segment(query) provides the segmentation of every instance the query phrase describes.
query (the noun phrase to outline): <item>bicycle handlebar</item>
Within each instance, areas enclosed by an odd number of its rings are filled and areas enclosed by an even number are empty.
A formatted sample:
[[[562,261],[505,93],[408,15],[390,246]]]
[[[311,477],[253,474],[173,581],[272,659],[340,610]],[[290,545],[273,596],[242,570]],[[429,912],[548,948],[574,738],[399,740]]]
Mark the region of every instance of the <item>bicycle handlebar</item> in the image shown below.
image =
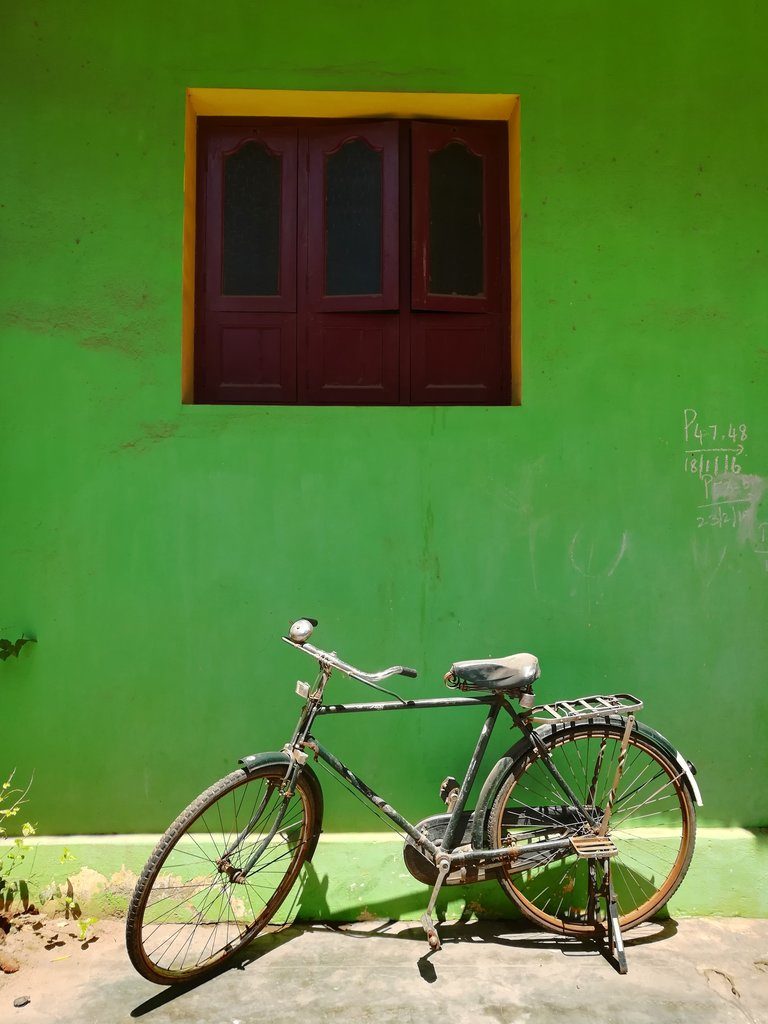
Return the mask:
[[[307,641],[299,642],[288,636],[282,636],[283,641],[315,658],[321,663],[337,669],[350,677],[367,684],[375,684],[394,675],[401,675],[412,678],[416,678],[418,674],[416,669],[399,665],[388,668],[375,673],[367,673],[344,661],[334,652],[327,652],[316,647]]]

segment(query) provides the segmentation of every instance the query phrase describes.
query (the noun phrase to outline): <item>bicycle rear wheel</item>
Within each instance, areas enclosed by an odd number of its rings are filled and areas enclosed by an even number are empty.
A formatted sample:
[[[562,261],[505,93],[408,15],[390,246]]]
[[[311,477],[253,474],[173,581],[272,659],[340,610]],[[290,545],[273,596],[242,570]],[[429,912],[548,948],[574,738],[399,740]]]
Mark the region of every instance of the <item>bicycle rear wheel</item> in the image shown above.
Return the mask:
[[[189,805],[163,835],[140,876],[129,907],[126,931],[127,950],[134,967],[146,978],[161,985],[185,982],[214,970],[271,923],[284,923],[290,913],[290,903],[276,922],[274,917],[290,892],[320,827],[320,811],[314,789],[306,773],[299,776],[292,796],[282,797],[279,790],[287,769],[280,763],[247,771],[240,769],[218,781]],[[256,852],[259,858],[243,880],[236,877]]]
[[[608,834],[619,851],[612,859],[612,878],[617,900],[620,927],[624,932],[659,912],[683,880],[693,853],[696,829],[695,808],[679,767],[656,742],[637,731],[631,733],[624,770],[615,796]],[[514,841],[520,848],[548,837],[589,835],[593,830],[572,805],[538,753],[530,752],[515,764],[495,800],[489,818],[489,845],[494,848]],[[588,860],[570,853],[566,856],[544,853],[536,865],[520,873],[504,868],[498,877],[506,893],[527,917],[552,932],[586,936],[601,927],[588,920]],[[585,809],[600,818],[614,780],[624,729],[621,719],[597,719],[554,729],[545,740],[553,762]]]

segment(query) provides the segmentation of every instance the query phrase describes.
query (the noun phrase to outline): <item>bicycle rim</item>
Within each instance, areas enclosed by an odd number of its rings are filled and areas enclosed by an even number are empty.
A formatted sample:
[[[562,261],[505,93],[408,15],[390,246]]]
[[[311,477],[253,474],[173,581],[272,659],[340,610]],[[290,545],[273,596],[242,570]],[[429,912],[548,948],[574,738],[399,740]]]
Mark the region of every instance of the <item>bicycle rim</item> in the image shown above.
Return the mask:
[[[611,859],[612,877],[622,931],[635,926],[659,911],[681,883],[691,859],[695,838],[695,811],[679,766],[649,740],[634,732],[630,738],[625,767],[615,797],[608,835],[619,852]],[[594,829],[569,801],[543,761],[538,755],[528,755],[517,763],[493,805],[489,823],[491,845],[499,846],[512,840],[521,848],[547,837],[589,835]],[[524,872],[504,871],[499,878],[504,889],[525,915],[548,930],[576,935],[593,933],[598,926],[588,918],[588,860],[571,853],[542,855],[539,863]],[[555,733],[546,741],[552,760],[587,812],[599,820],[612,787],[622,741],[623,725],[597,721],[581,723]]]
[[[283,798],[279,791],[285,773],[282,767],[248,773],[240,770],[221,780],[200,796],[179,817],[161,839],[138,882],[129,911],[127,930],[128,950],[135,967],[148,979],[161,983],[185,981],[211,971],[235,953],[268,924],[281,924],[290,918],[291,899],[280,909],[295,883],[313,833],[315,814],[312,795],[301,777],[291,797]],[[257,850],[261,853],[244,881],[235,878]],[[279,823],[274,835],[270,836],[279,815]]]

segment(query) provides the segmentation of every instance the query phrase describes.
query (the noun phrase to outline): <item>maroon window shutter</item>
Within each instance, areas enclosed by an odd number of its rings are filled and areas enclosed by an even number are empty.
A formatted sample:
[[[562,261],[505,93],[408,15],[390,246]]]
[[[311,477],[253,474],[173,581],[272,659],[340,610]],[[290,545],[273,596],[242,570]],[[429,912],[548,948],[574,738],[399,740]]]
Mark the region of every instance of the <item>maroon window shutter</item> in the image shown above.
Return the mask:
[[[201,166],[199,203],[203,258],[198,262],[196,391],[204,401],[230,402],[283,403],[296,401],[296,280],[297,128],[290,126],[218,124],[202,127],[198,137]]]
[[[413,122],[411,140],[412,241],[411,252],[411,401],[415,404],[496,404],[507,400],[510,374],[507,314],[508,288],[504,250],[508,248],[508,211],[504,187],[506,176],[506,126],[493,123],[452,123]]]
[[[307,199],[300,218],[299,261],[306,260],[305,272],[300,269],[300,280],[306,281],[306,292],[300,304],[299,329],[299,401],[315,404],[388,404],[398,401],[399,272],[398,129],[397,122],[363,122],[314,126],[306,128],[305,184],[300,190]]]
[[[330,311],[396,310],[398,306],[398,127],[396,122],[362,122],[308,128],[308,302],[312,309]]]
[[[412,126],[412,204],[413,226],[412,267],[412,308],[446,311],[485,312],[494,308],[499,296],[499,264],[501,227],[505,212],[501,197],[501,169],[506,163],[503,150],[504,128],[494,123],[451,124],[445,123],[414,122]]]

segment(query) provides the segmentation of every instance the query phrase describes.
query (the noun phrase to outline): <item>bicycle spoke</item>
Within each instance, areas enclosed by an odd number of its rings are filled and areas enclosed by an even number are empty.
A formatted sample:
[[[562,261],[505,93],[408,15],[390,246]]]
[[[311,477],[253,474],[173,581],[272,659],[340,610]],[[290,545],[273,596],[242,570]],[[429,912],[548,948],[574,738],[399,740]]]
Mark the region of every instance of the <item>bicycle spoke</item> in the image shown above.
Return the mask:
[[[637,915],[654,902],[673,878],[686,841],[681,804],[681,774],[656,756],[632,734],[616,791],[609,831],[618,852],[612,859],[614,885],[621,918]],[[530,757],[521,763],[516,776],[510,783],[496,819],[498,832],[533,851],[537,842],[558,830],[572,836],[592,834],[594,827],[585,822],[563,794],[542,757]],[[600,816],[613,787],[621,752],[623,728],[613,723],[598,723],[558,734],[549,740],[549,753],[555,766],[590,815]],[[511,868],[507,875],[511,893],[517,894],[526,908],[551,923],[588,928],[588,860],[556,853],[521,873]],[[649,832],[645,821],[667,821],[675,826],[660,833]]]
[[[221,960],[269,922],[283,898],[288,894],[307,850],[307,801],[299,785],[289,798],[278,794],[283,775],[234,778],[234,785],[223,779],[220,797],[215,797],[182,828],[162,859],[145,894],[139,933],[142,955],[154,971],[166,972],[170,978],[184,977]],[[247,878],[233,882],[233,877],[264,844],[264,848]],[[271,835],[276,815],[283,813],[278,829]],[[265,801],[266,785],[271,791]],[[221,857],[229,849],[228,858]]]

